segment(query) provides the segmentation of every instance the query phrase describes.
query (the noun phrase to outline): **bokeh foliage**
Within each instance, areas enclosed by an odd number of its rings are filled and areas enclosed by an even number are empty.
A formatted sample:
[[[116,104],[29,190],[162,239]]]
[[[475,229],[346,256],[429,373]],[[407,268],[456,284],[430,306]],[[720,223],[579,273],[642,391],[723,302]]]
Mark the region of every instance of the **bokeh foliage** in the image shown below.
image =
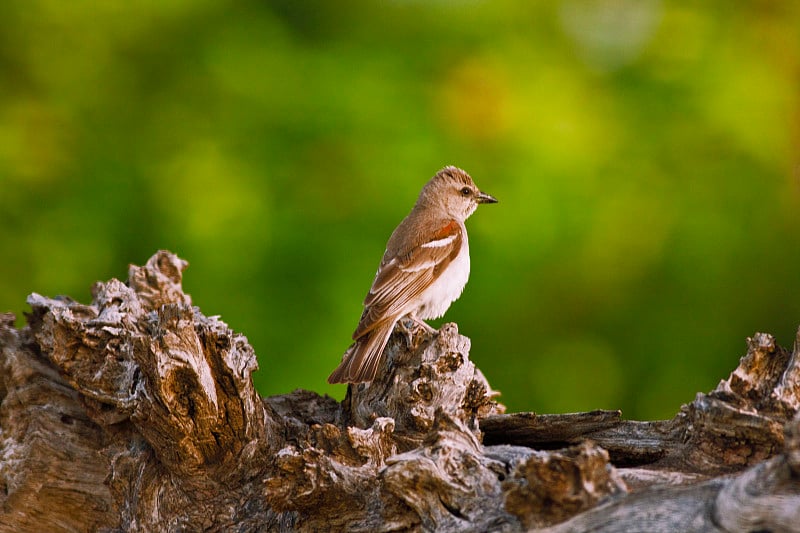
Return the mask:
[[[461,166],[502,203],[482,209],[469,221],[473,275],[465,293],[445,316],[473,340],[472,356],[512,410],[561,411],[619,407],[630,417],[668,417],[696,392],[710,389],[736,365],[748,334],[768,330],[789,346],[800,319],[800,156],[800,2],[662,2],[655,0],[566,0],[558,2],[376,0],[239,2],[186,1],[66,2],[51,0],[6,0],[0,7],[0,307],[21,314],[27,293],[67,294],[87,302],[91,281],[125,276],[127,263],[141,263],[161,247],[190,260],[184,286],[205,314],[220,314],[233,328],[246,334],[259,355],[258,385],[265,395],[301,387],[341,396],[345,388],[324,383],[346,347],[388,235],[410,208],[421,185],[445,163]]]

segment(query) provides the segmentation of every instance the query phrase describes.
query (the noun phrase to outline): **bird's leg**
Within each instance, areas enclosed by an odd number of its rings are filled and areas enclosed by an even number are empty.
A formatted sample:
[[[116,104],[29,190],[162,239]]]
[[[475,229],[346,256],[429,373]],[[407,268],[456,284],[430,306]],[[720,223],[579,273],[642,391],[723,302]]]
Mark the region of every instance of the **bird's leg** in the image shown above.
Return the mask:
[[[411,348],[413,345],[413,334],[411,321],[408,317],[404,317],[399,320],[397,324],[397,330],[404,336],[406,343],[407,347]]]
[[[414,336],[421,330],[422,330],[429,334],[437,333],[436,329],[431,327],[425,322],[414,314],[409,314],[398,321],[399,328],[401,332],[405,337],[407,344],[409,348],[415,349],[417,345],[414,342]]]
[[[414,314],[408,316],[413,323],[413,324],[417,326],[417,329],[422,329],[428,333],[433,334],[439,331],[429,325],[423,320],[418,317]]]

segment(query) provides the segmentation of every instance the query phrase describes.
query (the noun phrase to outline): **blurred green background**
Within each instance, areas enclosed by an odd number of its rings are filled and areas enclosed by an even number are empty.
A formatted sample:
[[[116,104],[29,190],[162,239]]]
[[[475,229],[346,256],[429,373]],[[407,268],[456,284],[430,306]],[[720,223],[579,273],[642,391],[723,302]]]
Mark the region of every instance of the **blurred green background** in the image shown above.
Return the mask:
[[[473,274],[465,292],[445,316],[473,340],[471,356],[511,409],[548,412],[621,407],[628,418],[670,417],[698,391],[709,391],[736,366],[748,335],[765,330],[790,347],[800,318],[800,125],[800,2],[660,2],[656,0],[566,0],[561,2],[361,0],[342,2],[81,1],[9,0],[0,5],[0,311],[24,312],[27,293],[66,294],[88,302],[93,281],[126,276],[128,262],[141,264],[160,247],[189,260],[184,286],[196,305],[247,335],[259,357],[258,387],[265,396],[305,388],[342,397],[345,388],[324,382],[348,345],[388,235],[410,209],[425,181],[446,163],[461,166],[502,203],[481,209],[469,222]]]

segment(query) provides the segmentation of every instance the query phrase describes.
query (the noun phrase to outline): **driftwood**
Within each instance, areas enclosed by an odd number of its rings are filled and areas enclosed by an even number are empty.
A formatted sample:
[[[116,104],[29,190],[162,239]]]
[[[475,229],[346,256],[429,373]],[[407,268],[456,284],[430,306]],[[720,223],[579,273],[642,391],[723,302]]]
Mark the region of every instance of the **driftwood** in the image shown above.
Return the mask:
[[[160,251],[143,267],[131,266],[127,284],[116,280],[94,285],[92,305],[32,294],[26,327],[15,329],[13,314],[0,315],[0,531],[524,531],[800,531],[800,356],[779,347],[770,335],[755,334],[737,369],[710,394],[699,394],[669,421],[627,422],[615,411],[555,415],[505,414],[483,374],[468,360],[470,342],[449,323],[432,335],[422,332],[410,342],[402,335],[392,337],[377,382],[350,387],[343,403],[308,391],[261,399],[250,379],[257,359],[245,337],[230,330],[219,318],[204,316],[180,287],[185,261]]]

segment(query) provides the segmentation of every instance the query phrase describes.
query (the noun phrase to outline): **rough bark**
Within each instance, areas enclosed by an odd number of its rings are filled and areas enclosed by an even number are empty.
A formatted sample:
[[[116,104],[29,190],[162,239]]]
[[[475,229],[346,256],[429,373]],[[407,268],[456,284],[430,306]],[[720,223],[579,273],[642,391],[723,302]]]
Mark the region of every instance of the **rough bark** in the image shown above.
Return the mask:
[[[94,285],[92,305],[32,294],[26,327],[16,329],[13,314],[0,315],[0,531],[522,531],[800,531],[800,342],[791,353],[777,346],[771,335],[759,334],[748,340],[748,351],[730,377],[708,394],[699,394],[670,420],[649,422],[625,421],[617,410],[555,415],[505,414],[483,374],[468,359],[470,342],[450,323],[431,336],[422,332],[410,342],[401,335],[392,336],[378,381],[350,387],[343,403],[302,389],[283,396],[260,399],[251,381],[257,358],[245,337],[230,330],[219,318],[204,316],[180,287],[186,263],[168,252],[158,252],[143,267],[131,266],[127,283],[116,280]]]

